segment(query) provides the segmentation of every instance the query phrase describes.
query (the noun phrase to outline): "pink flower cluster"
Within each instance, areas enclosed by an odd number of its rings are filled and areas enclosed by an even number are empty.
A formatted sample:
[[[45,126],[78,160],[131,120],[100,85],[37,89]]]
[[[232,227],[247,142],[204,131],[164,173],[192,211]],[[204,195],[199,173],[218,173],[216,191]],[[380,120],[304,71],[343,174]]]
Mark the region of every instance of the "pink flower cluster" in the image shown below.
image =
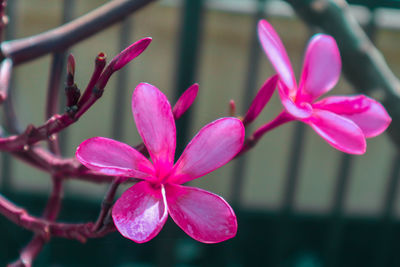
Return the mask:
[[[243,152],[244,126],[255,120],[269,100],[277,86],[284,109],[273,121],[263,126],[252,135],[256,137],[288,121],[299,120],[309,125],[332,146],[347,153],[362,154],[366,149],[366,138],[377,136],[387,128],[392,120],[382,105],[376,101],[364,95],[348,96],[331,96],[318,101],[318,98],[332,89],[339,79],[341,67],[340,55],[335,40],[330,36],[321,34],[315,35],[310,41],[307,48],[300,83],[297,85],[290,62],[279,36],[267,21],[263,20],[259,23],[258,32],[261,43],[277,73],[263,85],[242,121],[236,118],[221,118],[203,127],[188,145],[178,160],[174,163],[176,143],[176,134],[175,121],[189,108],[196,96],[198,89],[198,84],[192,85],[180,98],[173,109],[164,94],[154,86],[141,82],[134,90],[132,100],[132,112],[139,133],[150,156],[151,161],[129,145],[106,138],[96,137],[86,140],[77,148],[76,155],[79,161],[88,168],[106,175],[140,179],[141,181],[134,185],[122,194],[113,207],[112,214],[115,226],[122,235],[138,243],[147,242],[159,233],[166,221],[169,214],[179,227],[193,238],[201,242],[210,243],[220,242],[235,236],[237,229],[236,217],[231,207],[219,196],[203,190],[181,185],[187,182],[205,175],[222,166],[235,157],[239,152]],[[116,70],[144,51],[151,39],[147,39],[135,46],[122,52],[113,65]]]
[[[309,125],[333,147],[344,152],[354,154],[363,154],[366,150],[366,139],[381,134],[389,126],[391,119],[382,105],[378,102],[364,95],[346,96],[332,96],[319,100],[318,98],[332,89],[339,79],[341,68],[341,60],[339,51],[335,41],[330,35],[318,34],[312,37],[307,46],[302,72],[299,85],[297,85],[290,61],[283,45],[278,35],[270,24],[264,20],[260,20],[258,27],[258,35],[265,52],[279,76],[278,88],[280,98],[285,109],[279,118],[286,121],[299,120]],[[269,90],[275,90],[274,86],[270,86]]]

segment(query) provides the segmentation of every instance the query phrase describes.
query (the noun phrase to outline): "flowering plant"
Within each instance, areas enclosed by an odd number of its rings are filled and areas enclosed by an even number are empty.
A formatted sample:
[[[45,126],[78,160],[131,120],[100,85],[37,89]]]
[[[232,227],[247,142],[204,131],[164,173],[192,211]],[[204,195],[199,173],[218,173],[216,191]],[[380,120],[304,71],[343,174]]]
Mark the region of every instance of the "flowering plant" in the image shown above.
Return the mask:
[[[389,126],[391,119],[382,105],[378,102],[364,95],[350,96],[332,96],[316,101],[319,97],[332,89],[339,79],[341,67],[341,62],[339,50],[334,39],[330,35],[318,34],[312,37],[307,46],[302,73],[299,85],[297,86],[290,62],[280,39],[276,32],[266,20],[260,20],[258,27],[258,32],[260,40],[266,54],[272,63],[280,78],[278,85],[280,97],[285,110],[280,116],[279,120],[292,120],[296,119],[304,122],[309,125],[332,146],[341,151],[353,154],[363,154],[366,150],[366,143],[365,139],[379,135]]]
[[[245,123],[250,116],[252,121],[270,98],[277,84],[280,98],[284,109],[275,119],[256,130],[245,149],[252,145],[267,132],[276,127],[290,121],[299,120],[309,125],[334,148],[350,154],[363,154],[366,150],[366,138],[374,137],[385,131],[391,122],[391,118],[381,104],[375,100],[364,95],[344,96],[330,96],[320,100],[318,98],[332,89],[339,79],[341,67],[340,53],[335,40],[331,36],[323,34],[314,35],[307,45],[300,83],[297,85],[290,62],[280,38],[271,25],[265,20],[261,20],[258,25],[258,35],[264,51],[270,60],[279,77],[278,82],[275,76],[268,79],[253,102],[244,120]]]
[[[158,234],[165,222],[169,213],[173,219],[188,235],[201,242],[210,243],[223,241],[235,235],[237,226],[236,218],[230,206],[220,197],[199,189],[180,186],[184,183],[204,175],[227,163],[240,151],[245,151],[242,145],[244,138],[244,127],[239,119],[231,118],[220,119],[204,127],[189,144],[175,165],[173,164],[176,141],[176,132],[173,112],[167,99],[157,88],[149,84],[141,83],[135,89],[132,99],[132,110],[138,130],[150,155],[153,164],[132,147],[107,138],[96,137],[87,140],[78,147],[76,155],[80,162],[88,168],[107,175],[139,178],[144,181],[133,186],[122,195],[114,205],[112,214],[116,227],[122,235],[139,243],[148,241]],[[362,154],[366,149],[365,138],[377,136],[387,128],[391,119],[382,105],[378,102],[366,96],[333,96],[314,102],[318,97],[331,89],[339,79],[341,65],[339,51],[333,38],[327,35],[320,34],[313,37],[308,45],[300,83],[297,87],[289,59],[277,34],[267,21],[261,20],[258,27],[259,37],[265,51],[278,73],[265,82],[242,121],[247,125],[254,121],[269,100],[277,84],[284,109],[272,122],[267,124],[268,130],[290,120],[300,120],[308,124],[332,146],[347,153]],[[174,110],[184,107],[184,112],[191,104],[195,96],[188,91],[183,96]],[[266,126],[261,126],[265,133]]]
[[[97,238],[117,230],[121,235],[138,243],[149,242],[161,231],[169,215],[178,226],[193,239],[205,243],[217,243],[235,237],[238,227],[237,218],[232,208],[222,197],[201,189],[184,185],[217,169],[250,150],[269,131],[287,122],[297,120],[307,124],[334,148],[349,154],[363,154],[366,150],[366,138],[374,137],[384,132],[391,122],[391,117],[379,102],[365,95],[319,97],[331,90],[339,80],[341,68],[341,59],[335,39],[329,35],[319,34],[312,37],[306,49],[302,73],[298,85],[295,78],[289,58],[277,33],[267,21],[261,20],[258,25],[258,36],[265,53],[275,69],[276,75],[269,77],[261,87],[244,116],[235,116],[235,102],[230,103],[232,116],[217,119],[202,128],[175,162],[176,136],[175,122],[187,111],[195,99],[199,88],[199,84],[193,84],[181,96],[172,108],[166,96],[156,87],[147,83],[140,83],[134,90],[131,102],[133,117],[143,143],[133,147],[115,140],[103,137],[93,137],[82,142],[77,148],[75,157],[67,158],[62,156],[58,139],[58,133],[75,123],[90,109],[103,94],[110,78],[147,49],[152,40],[148,37],[138,40],[114,57],[107,66],[105,53],[100,53],[96,58],[93,72],[82,94],[75,81],[75,58],[71,55],[66,59],[67,73],[65,91],[66,111],[58,115],[58,92],[64,56],[58,52],[122,18],[119,14],[129,14],[153,0],[137,1],[113,1],[97,11],[52,31],[34,37],[1,43],[0,90],[0,103],[5,102],[10,134],[0,131],[0,150],[50,174],[52,181],[52,192],[41,217],[33,216],[0,194],[0,213],[14,223],[34,233],[34,237],[21,252],[20,257],[12,266],[30,266],[45,244],[54,236],[85,242],[89,238]],[[54,52],[46,106],[46,121],[40,126],[28,125],[24,131],[19,131],[14,119],[13,109],[8,92],[13,67],[50,52]],[[97,182],[106,182],[110,184],[97,219],[92,222],[80,223],[66,223],[57,221],[62,201],[63,183],[66,178]],[[249,127],[258,117],[277,89],[284,109],[272,120],[252,132]],[[0,34],[5,24],[5,1],[0,1]],[[114,202],[118,187],[125,183],[133,184]],[[38,145],[39,141],[47,141],[49,149]]]

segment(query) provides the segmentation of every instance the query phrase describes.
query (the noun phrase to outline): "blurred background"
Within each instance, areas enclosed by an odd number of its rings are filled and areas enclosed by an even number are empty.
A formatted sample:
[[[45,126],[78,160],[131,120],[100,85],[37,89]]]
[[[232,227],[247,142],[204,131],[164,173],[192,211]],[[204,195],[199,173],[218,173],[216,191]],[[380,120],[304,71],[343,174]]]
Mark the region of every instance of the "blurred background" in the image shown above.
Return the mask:
[[[400,204],[398,190],[399,157],[394,144],[387,134],[368,140],[367,154],[360,156],[349,156],[335,150],[309,128],[298,122],[292,122],[269,133],[248,154],[190,184],[220,194],[233,206],[238,217],[239,228],[237,237],[221,244],[205,245],[190,239],[170,220],[155,239],[145,244],[136,244],[115,233],[101,239],[89,240],[87,244],[54,238],[37,258],[36,266],[303,266],[400,266],[398,251]],[[162,90],[173,103],[182,91],[195,81],[200,84],[199,94],[189,113],[178,123],[180,148],[184,146],[203,125],[220,117],[229,116],[229,99],[235,100],[239,114],[243,114],[259,88],[274,72],[259,45],[256,34],[256,24],[261,17],[267,19],[278,32],[287,50],[297,76],[300,74],[303,54],[307,41],[314,33],[298,18],[287,3],[275,0],[185,0],[157,1],[138,11],[126,20],[70,48],[76,60],[76,84],[83,90],[90,77],[96,55],[104,51],[110,59],[125,47],[143,37],[150,36],[154,39],[147,50],[111,79],[102,98],[76,123],[61,134],[64,156],[73,156],[76,148],[85,139],[95,136],[111,137],[134,146],[141,142],[131,114],[130,104],[132,91],[139,82],[148,82]],[[10,20],[9,39],[22,38],[43,32],[86,13],[107,2],[103,0],[81,1],[16,0],[9,2]],[[21,127],[31,123],[38,126],[44,122],[44,110],[51,57],[46,56],[16,67],[12,84],[12,95]],[[357,19],[367,30],[395,74],[400,74],[400,32],[399,1],[368,1],[370,6],[352,5],[351,10]],[[0,189],[7,197],[37,215],[41,212],[51,187],[51,181],[46,174],[2,153]],[[95,220],[108,185],[75,181],[66,181],[61,220],[72,222]],[[29,240],[31,234],[17,227],[0,216],[0,261],[2,265],[18,257],[18,252]],[[283,107],[275,94],[253,126],[253,130],[275,117]],[[343,76],[339,83],[330,94],[352,94],[356,92]],[[127,188],[121,187],[118,194]]]

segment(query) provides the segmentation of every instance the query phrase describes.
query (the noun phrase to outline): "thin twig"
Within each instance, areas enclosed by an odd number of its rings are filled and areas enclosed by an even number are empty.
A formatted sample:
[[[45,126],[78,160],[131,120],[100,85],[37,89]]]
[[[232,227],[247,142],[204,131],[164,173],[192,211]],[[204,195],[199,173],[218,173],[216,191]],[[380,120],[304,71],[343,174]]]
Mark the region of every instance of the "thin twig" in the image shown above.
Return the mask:
[[[34,237],[23,250],[21,253],[20,258],[16,261],[7,265],[7,267],[31,267],[33,262],[33,260],[40,252],[43,246],[45,245],[46,241],[42,238],[40,238],[40,235],[35,235]]]
[[[34,237],[32,239],[25,248],[21,251],[20,258],[15,262],[9,265],[12,266],[31,266],[34,260],[40,252],[45,244],[49,241],[51,236],[44,231],[39,233],[35,233]],[[42,217],[50,222],[54,222],[58,215],[61,205],[62,195],[62,177],[52,176],[53,187],[52,192],[49,198],[45,209]]]
[[[239,152],[235,157],[236,158],[247,152],[254,147],[263,136],[268,132],[283,124],[288,122],[294,120],[289,114],[284,111],[282,111],[276,118],[269,122],[263,125],[257,129],[245,140],[242,148]]]
[[[100,98],[102,94],[98,94],[93,98],[90,96],[95,93],[93,87],[99,78],[104,67],[105,61],[104,55],[101,53],[96,59],[95,68],[91,80],[90,80],[86,91],[92,92],[86,100],[81,105],[78,109],[72,112],[69,110],[62,115],[56,114],[50,117],[43,125],[36,127],[32,125],[28,125],[26,129],[22,134],[1,138],[0,139],[0,150],[12,152],[17,151],[29,150],[29,147],[39,141],[43,140],[47,140],[76,121]],[[53,103],[48,104],[47,115],[54,111]],[[48,102],[52,102],[56,94],[53,94],[53,96],[49,96]],[[49,87],[53,87],[51,82]]]
[[[53,236],[65,238],[70,239],[75,239],[81,242],[85,242],[87,238],[96,238],[104,236],[108,233],[116,230],[113,225],[109,226],[103,231],[95,233],[91,231],[94,225],[92,222],[84,223],[79,223],[75,224],[65,223],[51,222],[47,220],[35,217],[29,214],[23,209],[17,206],[5,198],[0,194],[0,213],[14,223],[28,230],[35,232],[44,234],[49,236]]]
[[[88,169],[84,166],[75,158],[65,158],[59,157],[54,155],[48,151],[38,146],[34,146],[24,153],[20,153],[23,160],[26,158],[38,164],[34,166],[39,168],[66,178],[83,180],[98,183],[107,182],[111,182],[114,178],[114,177],[101,174],[101,173]]]
[[[112,206],[115,195],[117,190],[119,186],[124,180],[123,178],[118,177],[113,180],[113,181],[110,185],[110,186],[102,203],[100,213],[96,222],[92,229],[93,233],[99,231],[101,227],[105,225],[104,221],[109,211]]]

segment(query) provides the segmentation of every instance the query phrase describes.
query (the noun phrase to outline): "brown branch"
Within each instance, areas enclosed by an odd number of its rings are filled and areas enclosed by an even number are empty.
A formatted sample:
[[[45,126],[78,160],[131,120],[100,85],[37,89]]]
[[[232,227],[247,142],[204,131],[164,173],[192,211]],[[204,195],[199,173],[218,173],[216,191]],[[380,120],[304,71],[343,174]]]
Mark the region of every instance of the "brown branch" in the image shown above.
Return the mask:
[[[78,120],[88,109],[92,105],[101,97],[101,94],[93,98],[89,97],[93,94],[96,94],[93,89],[97,80],[102,78],[101,71],[103,70],[105,63],[105,56],[101,53],[96,57],[95,68],[91,79],[86,90],[90,92],[88,97],[85,101],[81,99],[82,106],[76,110],[67,110],[63,115],[57,114],[50,117],[43,125],[36,127],[32,125],[28,125],[26,129],[22,134],[10,136],[4,138],[0,138],[0,150],[12,152],[22,151],[26,151],[30,149],[30,146],[41,140],[48,140],[67,127]],[[56,93],[48,97],[48,105],[46,115],[50,115],[50,112],[54,111],[54,107],[52,107]],[[106,73],[107,77],[111,76],[112,73]],[[52,81],[49,87],[53,89]],[[88,105],[84,105],[90,102]]]
[[[27,61],[32,60],[51,52],[62,51],[82,40],[87,38],[100,31],[122,20],[127,16],[155,0],[114,0],[94,10],[89,13],[70,22],[62,26],[32,37],[30,37],[1,43],[1,50],[4,57],[13,59],[14,64],[17,65]]]
[[[0,138],[0,150],[12,152],[15,151],[20,151],[29,149],[29,146],[34,144],[39,141],[48,139],[52,135],[59,132],[75,122],[79,118],[73,118],[67,113],[60,115],[58,114],[54,115],[42,125],[38,127],[32,126],[34,125],[29,125],[23,133],[19,135],[15,135],[8,137],[4,138]]]
[[[63,158],[55,155],[44,149],[40,147],[34,147],[23,153],[17,154],[18,156],[22,154],[22,159],[28,158],[30,160],[36,163],[35,167],[39,167],[41,169],[65,178],[85,180],[87,181],[99,183],[106,182],[113,182],[114,177],[101,174],[101,173],[94,171],[88,169],[84,166],[75,158]]]
[[[50,236],[46,233],[36,233],[32,239],[25,248],[21,251],[20,258],[15,262],[8,266],[25,266],[23,267],[31,266],[34,260],[43,248],[46,243],[50,241]],[[48,220],[49,222],[53,222],[57,218],[61,206],[62,194],[62,182],[63,182],[61,177],[54,176],[52,177],[53,187],[52,192],[49,198],[45,209],[43,215],[44,219]]]
[[[87,238],[98,238],[116,230],[114,226],[110,225],[101,231],[97,232],[93,232],[92,229],[94,225],[92,222],[74,224],[53,222],[30,215],[23,209],[17,206],[2,196],[0,194],[0,213],[14,223],[26,229],[36,233],[40,233],[48,237],[53,236],[71,239],[75,239],[81,242],[85,242]]]

